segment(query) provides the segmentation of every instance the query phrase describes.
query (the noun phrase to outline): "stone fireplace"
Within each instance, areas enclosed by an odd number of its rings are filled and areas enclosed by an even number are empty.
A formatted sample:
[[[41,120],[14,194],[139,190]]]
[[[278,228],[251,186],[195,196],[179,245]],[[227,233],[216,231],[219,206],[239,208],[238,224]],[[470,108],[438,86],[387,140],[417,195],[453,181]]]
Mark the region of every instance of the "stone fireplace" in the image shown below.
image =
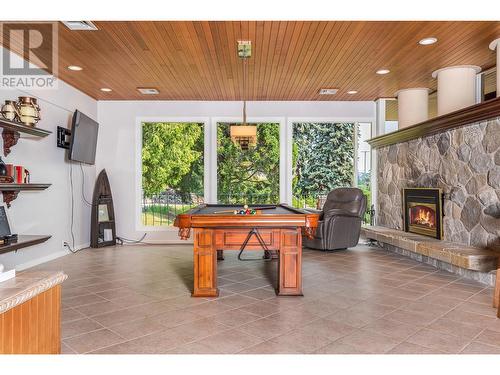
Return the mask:
[[[446,198],[443,205],[443,218],[442,227],[443,239],[460,244],[500,250],[500,117],[477,123],[473,123],[437,134],[395,144],[377,149],[378,198],[376,224],[389,228],[405,230],[405,212],[403,192],[405,188],[419,188],[428,187],[442,190]]]
[[[442,205],[441,203],[442,193],[440,189],[428,188],[405,188],[403,192],[404,222],[405,231],[413,233],[420,234],[438,239],[442,239]]]
[[[500,97],[444,114],[400,130],[373,138],[367,142],[377,150],[377,163],[376,214],[375,225],[363,228],[365,236],[385,249],[490,286],[495,282],[495,273],[500,261]]]

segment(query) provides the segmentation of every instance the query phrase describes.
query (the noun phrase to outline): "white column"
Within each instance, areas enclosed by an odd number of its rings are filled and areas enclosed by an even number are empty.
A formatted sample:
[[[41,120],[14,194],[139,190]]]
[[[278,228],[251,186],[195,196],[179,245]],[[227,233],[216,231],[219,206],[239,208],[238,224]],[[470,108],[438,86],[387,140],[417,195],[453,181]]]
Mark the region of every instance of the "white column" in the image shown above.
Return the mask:
[[[496,49],[496,96],[500,98],[500,38],[496,39],[490,43],[489,47],[492,51]]]
[[[385,111],[386,113],[385,99],[377,99],[375,102],[376,124],[376,131],[373,136],[373,137],[385,134]]]
[[[432,77],[438,79],[437,90],[437,98],[438,116],[446,114],[475,104],[476,86],[476,74],[480,72],[481,68],[477,66],[466,65],[448,67],[437,70],[432,73]]]
[[[408,89],[399,90],[396,94],[398,101],[398,128],[400,129],[428,120],[428,95],[429,89],[425,88],[410,88]]]

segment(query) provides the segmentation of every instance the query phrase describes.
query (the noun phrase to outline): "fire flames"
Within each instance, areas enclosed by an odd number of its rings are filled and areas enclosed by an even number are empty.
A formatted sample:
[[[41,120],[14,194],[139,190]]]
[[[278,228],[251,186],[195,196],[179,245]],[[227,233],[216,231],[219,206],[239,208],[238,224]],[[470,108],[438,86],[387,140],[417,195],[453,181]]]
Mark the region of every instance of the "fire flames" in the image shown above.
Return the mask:
[[[435,228],[435,211],[428,207],[424,206],[416,206],[412,207],[412,211],[411,220],[412,224],[415,224],[431,228]]]

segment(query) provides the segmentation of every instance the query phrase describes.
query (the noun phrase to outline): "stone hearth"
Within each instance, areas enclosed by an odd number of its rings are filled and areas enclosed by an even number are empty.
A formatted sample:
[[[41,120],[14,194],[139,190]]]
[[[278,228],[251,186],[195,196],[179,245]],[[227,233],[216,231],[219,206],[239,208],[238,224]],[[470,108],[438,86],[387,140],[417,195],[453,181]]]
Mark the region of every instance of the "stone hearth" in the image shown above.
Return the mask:
[[[447,241],[440,240],[421,235],[378,226],[368,226],[363,228],[363,233],[365,237],[379,242],[385,250],[391,251],[431,265],[437,268],[442,269],[485,284],[492,286],[494,285],[494,272],[490,272],[496,269],[500,253],[493,251],[470,246],[466,246]]]
[[[441,188],[445,194],[443,226],[444,239],[456,243],[483,248],[488,248],[500,251],[500,118],[473,124],[454,129],[435,135],[404,142],[377,149],[378,175],[378,192],[377,225],[395,229],[403,230],[402,189],[410,187],[426,187]]]

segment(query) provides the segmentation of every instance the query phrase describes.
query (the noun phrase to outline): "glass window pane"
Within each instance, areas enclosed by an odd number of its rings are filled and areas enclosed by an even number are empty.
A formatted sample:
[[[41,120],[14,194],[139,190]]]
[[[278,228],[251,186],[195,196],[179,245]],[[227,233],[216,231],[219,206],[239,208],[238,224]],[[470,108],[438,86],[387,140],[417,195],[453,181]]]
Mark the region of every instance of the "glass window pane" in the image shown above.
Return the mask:
[[[335,188],[348,186],[352,185],[354,173],[354,123],[293,123],[293,178],[292,182],[293,202],[294,207],[307,207],[312,208],[321,207],[327,193]]]
[[[279,123],[260,123],[243,126],[240,124],[218,123],[217,130],[217,198],[219,203],[226,204],[275,204],[279,203],[280,156]]]
[[[358,140],[357,163],[357,185],[364,193],[367,197],[367,208],[370,209],[372,201],[371,200],[371,147],[366,141],[371,138],[372,130],[372,123],[358,123]],[[369,217],[365,214],[365,222],[369,222]]]
[[[146,226],[172,226],[176,215],[183,212],[203,202],[204,192],[203,180],[204,170],[204,139],[203,124],[197,123],[145,122],[142,126],[142,189],[143,193],[142,206],[142,224]]]

